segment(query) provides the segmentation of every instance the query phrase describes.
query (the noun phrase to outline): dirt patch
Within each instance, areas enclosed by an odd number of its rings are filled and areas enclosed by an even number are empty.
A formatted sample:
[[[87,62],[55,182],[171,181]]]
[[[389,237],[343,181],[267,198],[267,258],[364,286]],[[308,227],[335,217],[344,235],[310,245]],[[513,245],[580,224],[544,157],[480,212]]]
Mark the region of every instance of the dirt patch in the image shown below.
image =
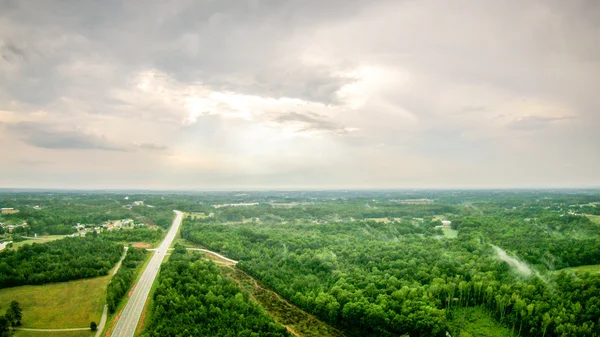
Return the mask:
[[[148,248],[152,247],[152,245],[148,243],[145,243],[139,242],[132,245],[134,246],[132,247],[137,248]]]
[[[110,337],[117,323],[120,318],[123,311],[123,309],[122,309],[109,321],[111,322],[107,322],[107,326],[109,323],[110,325],[106,327],[104,332],[104,337]]]

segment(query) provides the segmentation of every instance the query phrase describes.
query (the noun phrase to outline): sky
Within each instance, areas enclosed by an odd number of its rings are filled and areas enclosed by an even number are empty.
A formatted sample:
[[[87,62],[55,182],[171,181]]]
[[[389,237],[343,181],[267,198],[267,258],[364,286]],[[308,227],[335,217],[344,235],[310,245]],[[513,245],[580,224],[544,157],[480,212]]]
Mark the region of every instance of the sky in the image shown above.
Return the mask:
[[[449,0],[247,0],[234,1],[200,0],[53,1],[0,0],[0,187],[47,188],[230,189],[424,188],[555,187],[600,186],[600,1],[519,0],[485,1]]]

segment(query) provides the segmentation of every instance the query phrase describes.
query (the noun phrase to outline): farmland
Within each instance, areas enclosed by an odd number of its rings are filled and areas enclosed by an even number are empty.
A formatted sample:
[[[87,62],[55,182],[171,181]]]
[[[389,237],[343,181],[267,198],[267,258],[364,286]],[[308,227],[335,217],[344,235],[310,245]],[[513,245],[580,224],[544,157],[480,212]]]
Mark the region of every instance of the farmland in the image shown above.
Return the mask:
[[[22,327],[27,328],[57,329],[66,328],[77,328],[88,327],[91,321],[99,322],[104,305],[106,288],[110,279],[110,275],[88,279],[31,286],[29,285],[4,289],[0,289],[0,311],[4,312],[7,304],[14,300],[18,301],[23,309],[23,316]]]

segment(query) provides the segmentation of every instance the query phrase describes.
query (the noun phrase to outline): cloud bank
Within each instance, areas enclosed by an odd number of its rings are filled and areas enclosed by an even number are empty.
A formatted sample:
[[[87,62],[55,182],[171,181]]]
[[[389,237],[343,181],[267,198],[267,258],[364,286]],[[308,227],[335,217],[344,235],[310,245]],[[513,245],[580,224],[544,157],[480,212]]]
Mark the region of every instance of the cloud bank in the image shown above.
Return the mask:
[[[600,5],[594,1],[517,1],[487,2],[426,0],[422,1],[313,0],[255,1],[236,4],[214,1],[76,1],[0,1],[0,148],[5,156],[0,172],[0,187],[228,188],[356,188],[600,186],[599,99],[600,82]]]

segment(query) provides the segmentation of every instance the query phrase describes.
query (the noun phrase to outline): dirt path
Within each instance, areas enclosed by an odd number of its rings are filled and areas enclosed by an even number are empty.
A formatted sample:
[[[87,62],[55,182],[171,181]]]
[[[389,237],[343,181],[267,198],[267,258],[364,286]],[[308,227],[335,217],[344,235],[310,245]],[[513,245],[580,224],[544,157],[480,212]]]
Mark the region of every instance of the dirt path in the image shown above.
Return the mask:
[[[97,327],[97,331],[95,335],[95,337],[100,337],[101,335],[107,320],[108,312],[108,308],[106,304],[105,303],[103,310],[103,312],[100,323]]]
[[[198,248],[186,248],[186,250],[193,251],[201,251],[206,253],[212,255],[212,257],[217,259],[218,261],[233,265],[235,265],[239,262],[225,257],[215,252],[206,249]]]

